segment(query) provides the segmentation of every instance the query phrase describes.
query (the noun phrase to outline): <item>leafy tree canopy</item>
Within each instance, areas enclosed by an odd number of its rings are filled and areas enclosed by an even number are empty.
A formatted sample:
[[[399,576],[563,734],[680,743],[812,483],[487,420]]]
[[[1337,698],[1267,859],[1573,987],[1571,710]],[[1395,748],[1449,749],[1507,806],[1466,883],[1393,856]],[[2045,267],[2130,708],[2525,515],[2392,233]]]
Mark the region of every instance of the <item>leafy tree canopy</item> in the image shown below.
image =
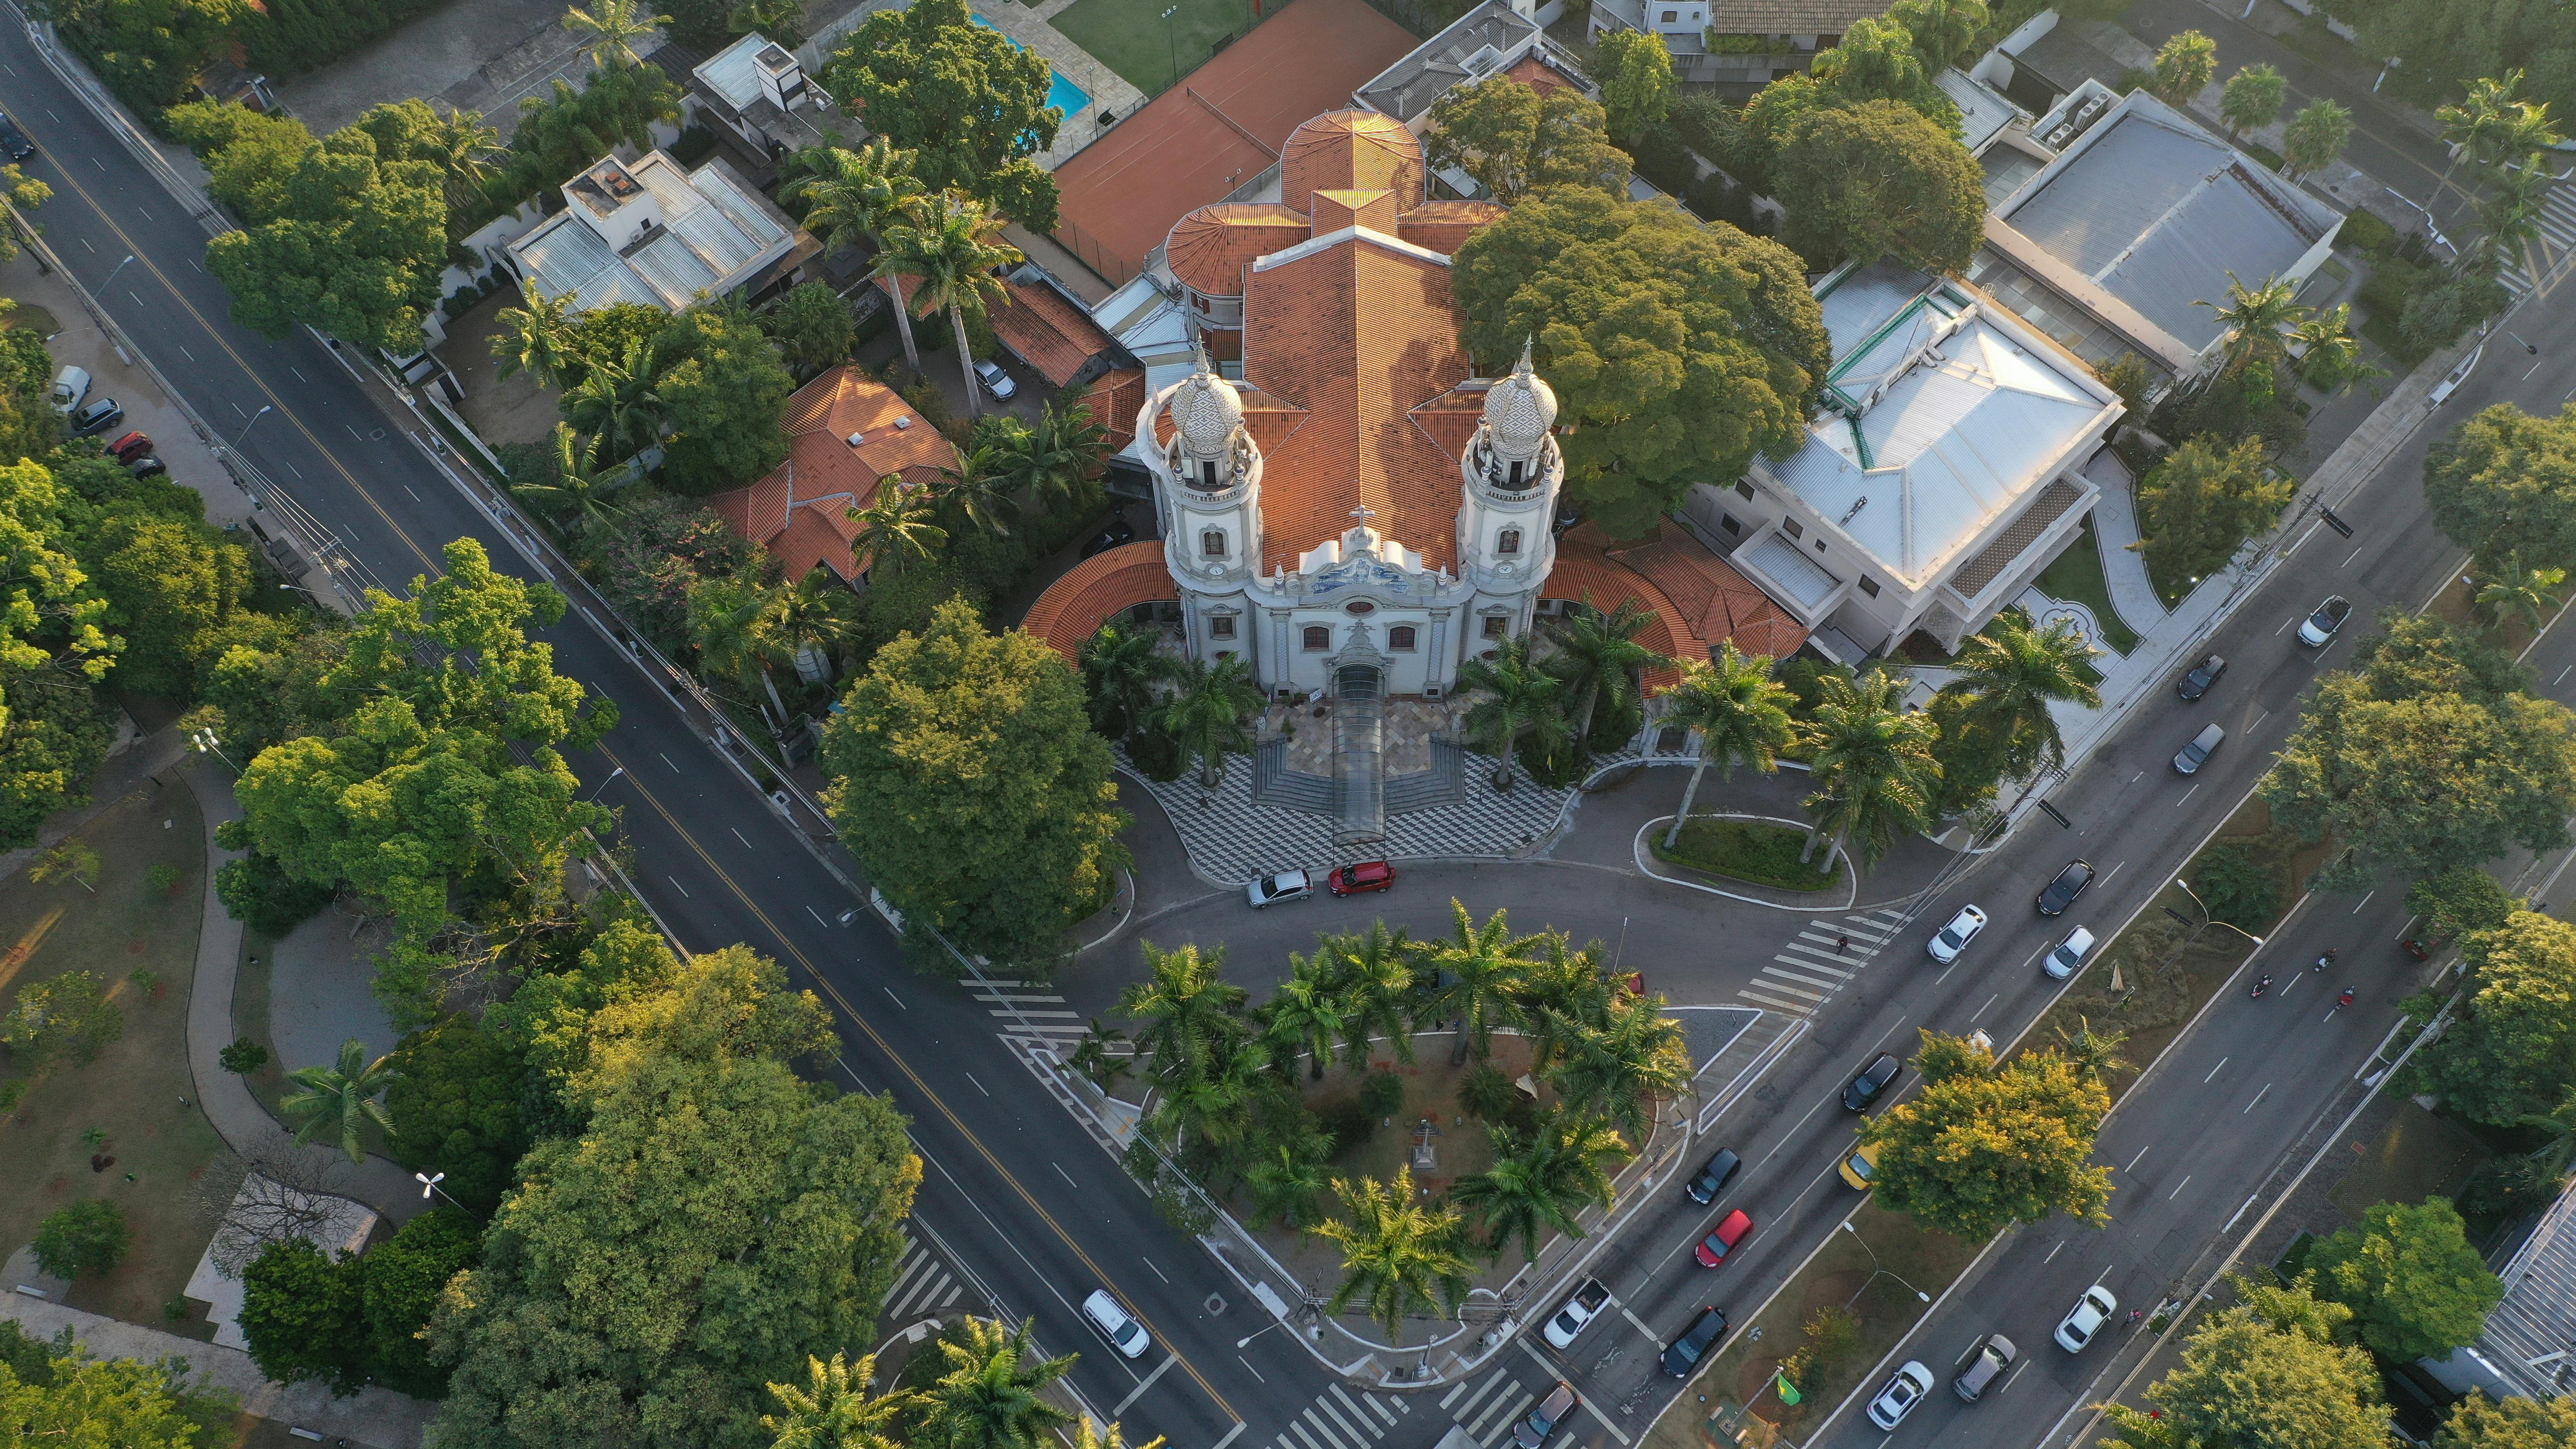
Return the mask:
[[[406,1167],[446,1173],[440,1190],[472,1211],[489,1214],[509,1185],[514,1165],[530,1143],[520,1107],[527,1087],[525,1058],[504,1040],[459,1013],[406,1037],[391,1056],[395,1077],[385,1102],[395,1126],[386,1139],[394,1157]]]
[[[2517,910],[2496,928],[2467,937],[2462,944],[2471,988],[2466,1011],[2422,1057],[2424,1075],[2454,1110],[2471,1119],[2501,1126],[2553,1109],[2576,1081],[2576,926],[2534,912]]]
[[[664,478],[679,492],[701,495],[758,480],[786,458],[788,445],[778,417],[795,383],[772,343],[738,300],[697,302],[674,319],[655,343],[656,390],[663,405]]]
[[[2553,117],[2576,116],[2576,35],[2570,35],[2562,10],[2515,0],[2332,0],[2326,10],[2357,27],[2359,47],[2374,58],[2403,57],[2406,65],[2392,69],[2386,83],[2396,93],[2426,104],[2457,94],[2472,78],[2501,77],[2518,68],[2528,72],[2523,95],[2548,104]]]
[[[2576,1442],[2576,1401],[2563,1396],[2542,1401],[2516,1395],[2497,1402],[2476,1391],[2457,1404],[2434,1440],[2437,1449],[2565,1449]]]
[[[2410,913],[2425,916],[2437,934],[2456,939],[2502,926],[2514,913],[2528,908],[2526,899],[2510,895],[2494,876],[2481,869],[2461,867],[2415,882],[2408,890],[2405,903]]]
[[[2493,567],[2518,550],[2526,565],[2576,568],[2576,404],[2552,416],[2533,416],[2506,402],[2476,413],[2431,447],[2425,464],[2424,489],[2436,525],[2452,541],[2470,550],[2481,567]]]
[[[2502,1283],[2465,1239],[2464,1223],[2447,1198],[2433,1196],[2416,1205],[2382,1202],[2367,1208],[2360,1229],[2345,1229],[2311,1246],[2305,1263],[2318,1274],[2318,1292],[2351,1308],[2362,1342],[2384,1358],[2401,1362],[2442,1354],[2477,1341],[2489,1312],[2502,1299]]]
[[[918,0],[908,8],[878,11],[857,28],[825,64],[823,79],[832,93],[898,149],[915,153],[915,173],[929,192],[960,189],[1033,231],[1048,232],[1056,225],[1057,183],[1031,159],[1052,145],[1064,116],[1046,103],[1052,76],[1047,61],[1014,45],[998,31],[972,24],[964,0]]]
[[[234,1396],[221,1390],[188,1391],[165,1363],[90,1358],[76,1341],[44,1342],[27,1337],[14,1322],[0,1322],[0,1445],[114,1446],[118,1449],[196,1449],[214,1442],[218,1427],[230,1429],[240,1409]]]
[[[2249,537],[2271,527],[2293,492],[2293,481],[2272,475],[2261,439],[2247,438],[2230,447],[2217,437],[2195,436],[2154,466],[2140,485],[2137,498],[2142,537],[2128,546],[2142,553],[2151,571],[2168,592],[2177,594],[2226,563]]]
[[[2365,1351],[2334,1342],[2334,1327],[2346,1315],[2338,1305],[2318,1303],[2305,1288],[2245,1290],[2249,1300],[2205,1318],[2185,1342],[2180,1363],[2146,1391],[2161,1417],[2115,1403],[2108,1411],[2117,1436],[2103,1441],[2110,1449],[2379,1449],[2386,1441],[2389,1411],[2378,1395],[2376,1370]]]
[[[1890,255],[1912,268],[1937,274],[1962,274],[1982,240],[1986,206],[1983,169],[1954,136],[1899,101],[1881,100],[1811,111],[1791,126],[1774,173],[1779,194],[1789,202],[1783,240],[1820,270],[1844,259],[1865,263]]]
[[[1597,43],[1596,78],[1601,87],[1609,131],[1630,147],[1638,146],[1648,129],[1660,123],[1668,113],[1676,88],[1670,55],[1661,34],[1617,27],[1600,34]]]
[[[1916,1064],[1925,1076],[1924,1091],[1862,1126],[1860,1140],[1881,1149],[1872,1192],[1881,1205],[1914,1215],[1917,1220],[1970,1241],[1982,1240],[2016,1222],[2037,1222],[2058,1211],[2095,1223],[2106,1221],[2111,1171],[2089,1164],[2095,1134],[2111,1103],[2106,1088],[2053,1050],[2020,1053],[1998,1067],[1982,1047],[1926,1030]]]
[[[1434,168],[1458,168],[1472,177],[1498,202],[1514,206],[1540,187],[1565,184],[1587,185],[1610,191],[1624,190],[1631,170],[1631,158],[1608,139],[1604,107],[1570,88],[1552,87],[1544,93],[1506,74],[1450,89],[1433,104],[1425,157]]]

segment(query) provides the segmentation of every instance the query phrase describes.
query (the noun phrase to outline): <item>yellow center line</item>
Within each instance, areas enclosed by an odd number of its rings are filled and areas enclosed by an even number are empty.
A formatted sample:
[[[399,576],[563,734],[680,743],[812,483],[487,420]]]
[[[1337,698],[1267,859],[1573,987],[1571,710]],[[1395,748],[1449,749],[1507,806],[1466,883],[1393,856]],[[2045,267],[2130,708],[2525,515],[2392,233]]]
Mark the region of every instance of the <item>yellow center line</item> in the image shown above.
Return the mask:
[[[1066,1246],[1078,1260],[1104,1283],[1115,1285],[1114,1277],[1102,1269],[914,1068],[805,955],[639,778],[636,770],[629,770],[624,778],[752,915],[770,930],[782,949],[796,960],[949,1123]],[[1177,1347],[1177,1340],[1137,1312],[1138,1318],[1161,1339],[1174,1358],[1216,1405],[1232,1419],[1242,1418]],[[604,742],[597,748],[613,767],[624,768],[622,761]],[[1138,1299],[1131,1293],[1122,1293],[1133,1312]]]

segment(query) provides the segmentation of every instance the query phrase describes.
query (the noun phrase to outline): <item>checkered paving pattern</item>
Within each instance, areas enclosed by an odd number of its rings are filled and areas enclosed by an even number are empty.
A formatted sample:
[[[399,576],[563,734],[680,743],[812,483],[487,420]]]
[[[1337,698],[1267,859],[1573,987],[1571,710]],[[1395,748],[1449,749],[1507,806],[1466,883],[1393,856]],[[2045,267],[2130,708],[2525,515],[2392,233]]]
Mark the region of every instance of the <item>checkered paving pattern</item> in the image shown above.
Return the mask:
[[[1513,791],[1498,795],[1490,786],[1490,768],[1482,756],[1467,757],[1463,802],[1388,816],[1383,843],[1353,848],[1333,845],[1334,817],[1252,800],[1253,764],[1248,756],[1230,757],[1218,788],[1202,792],[1194,766],[1173,782],[1144,782],[1175,828],[1195,867],[1218,881],[1245,881],[1265,872],[1322,865],[1363,856],[1391,858],[1507,857],[1534,847],[1556,829],[1575,791],[1547,789],[1521,774]],[[1596,760],[1596,768],[1634,757],[1625,754]]]
[[[1869,913],[1810,919],[1737,995],[1763,1007],[1802,1016],[1813,1016],[1892,942],[1906,918],[1896,909],[1884,908]]]

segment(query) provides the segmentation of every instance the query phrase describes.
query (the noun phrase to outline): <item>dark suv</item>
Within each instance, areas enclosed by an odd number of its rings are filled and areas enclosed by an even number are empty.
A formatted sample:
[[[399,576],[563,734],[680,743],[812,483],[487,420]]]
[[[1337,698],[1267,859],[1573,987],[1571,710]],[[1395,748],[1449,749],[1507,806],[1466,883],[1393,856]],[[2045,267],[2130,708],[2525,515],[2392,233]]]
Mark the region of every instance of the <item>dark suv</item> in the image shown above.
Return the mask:
[[[2202,698],[2216,683],[2226,670],[2228,662],[2221,656],[2213,653],[2184,675],[2177,683],[2177,694],[2183,701],[2196,701]]]
[[[0,112],[0,161],[13,162],[23,161],[34,155],[36,149],[29,138],[5,112]]]
[[[1709,1205],[1738,1169],[1740,1162],[1739,1155],[1730,1149],[1719,1149],[1685,1186],[1686,1194],[1695,1202],[1703,1206]]]
[[[1847,1111],[1862,1112],[1884,1092],[1897,1076],[1901,1068],[1901,1061],[1893,1053],[1879,1052],[1848,1083],[1841,1096],[1842,1105]]]
[[[1672,1377],[1686,1379],[1706,1354],[1722,1337],[1727,1327],[1727,1319],[1722,1310],[1710,1305],[1704,1308],[1679,1337],[1666,1348],[1661,1357],[1662,1371]]]
[[[2038,913],[2044,916],[2061,915],[2095,879],[2095,869],[2086,861],[2078,859],[2068,863],[2038,896],[2036,906]]]

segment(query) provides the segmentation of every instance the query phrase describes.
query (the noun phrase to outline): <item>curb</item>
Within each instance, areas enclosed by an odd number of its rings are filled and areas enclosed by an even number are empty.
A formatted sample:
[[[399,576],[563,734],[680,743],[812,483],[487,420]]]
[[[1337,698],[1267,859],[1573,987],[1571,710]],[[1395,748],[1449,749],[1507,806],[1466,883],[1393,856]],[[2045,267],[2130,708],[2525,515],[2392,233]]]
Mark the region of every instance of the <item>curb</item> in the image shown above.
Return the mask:
[[[1665,814],[1642,823],[1632,840],[1632,856],[1641,874],[1649,878],[1741,902],[1788,911],[1854,911],[1860,882],[1858,869],[1845,852],[1843,863],[1851,867],[1848,873],[1849,886],[1843,903],[1768,901],[1663,873],[1655,868],[1650,848],[1645,844],[1645,834],[1675,817]],[[1782,818],[1731,812],[1695,812],[1692,818],[1744,820],[1804,829],[1804,824]]]

